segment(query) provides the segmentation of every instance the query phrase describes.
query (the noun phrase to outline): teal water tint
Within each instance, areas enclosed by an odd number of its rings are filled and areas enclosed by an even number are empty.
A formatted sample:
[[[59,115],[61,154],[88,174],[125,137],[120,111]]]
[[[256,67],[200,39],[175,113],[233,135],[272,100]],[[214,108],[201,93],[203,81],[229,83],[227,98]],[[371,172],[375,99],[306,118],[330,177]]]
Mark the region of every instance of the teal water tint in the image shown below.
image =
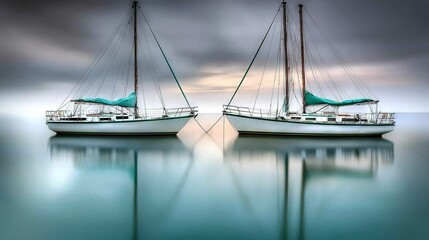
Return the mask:
[[[355,138],[337,139],[237,136],[227,123],[224,130],[221,120],[210,135],[204,135],[192,122],[176,137],[87,137],[53,136],[42,122],[34,122],[3,116],[0,141],[0,239],[429,239],[429,192],[428,188],[429,176],[429,114],[399,114],[396,130],[382,138]]]

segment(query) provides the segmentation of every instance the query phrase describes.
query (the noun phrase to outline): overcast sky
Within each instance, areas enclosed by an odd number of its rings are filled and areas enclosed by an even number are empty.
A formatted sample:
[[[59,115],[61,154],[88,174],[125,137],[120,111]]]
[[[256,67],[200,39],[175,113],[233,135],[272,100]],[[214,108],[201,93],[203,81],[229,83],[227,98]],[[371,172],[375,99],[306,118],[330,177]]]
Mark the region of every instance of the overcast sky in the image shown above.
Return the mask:
[[[37,114],[43,114],[44,109],[56,109],[100,51],[114,29],[129,9],[132,1],[108,0],[65,0],[59,1],[1,0],[0,8],[0,112],[10,111],[21,106]],[[429,78],[429,1],[421,0],[402,1],[398,0],[296,0],[288,2],[289,11],[293,18],[297,17],[297,3],[302,3],[347,63],[381,101],[380,109],[388,111],[429,111]],[[200,106],[202,111],[220,111],[221,105],[227,102],[254,54],[281,1],[266,0],[148,0],[140,2],[167,54],[192,104]],[[11,106],[9,101],[13,96],[15,105]],[[329,62],[330,67],[335,68],[335,62]]]

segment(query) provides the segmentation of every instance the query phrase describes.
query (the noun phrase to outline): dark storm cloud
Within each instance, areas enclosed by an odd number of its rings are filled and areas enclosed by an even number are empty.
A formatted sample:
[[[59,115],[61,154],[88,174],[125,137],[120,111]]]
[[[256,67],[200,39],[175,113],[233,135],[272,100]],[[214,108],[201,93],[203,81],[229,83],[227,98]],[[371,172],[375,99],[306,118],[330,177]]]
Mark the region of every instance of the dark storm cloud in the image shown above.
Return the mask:
[[[25,86],[33,88],[35,84],[56,78],[60,80],[79,76],[79,74],[72,71],[77,69],[72,63],[79,58],[70,59],[65,53],[72,54],[90,52],[92,47],[96,46],[96,33],[86,25],[86,21],[93,19],[95,14],[109,14],[114,3],[106,1],[87,1],[79,3],[75,1],[6,1],[0,2],[0,27],[2,34],[0,38],[0,87],[21,87]],[[65,61],[69,66],[58,67],[58,62]]]
[[[19,33],[25,32],[29,36],[33,36],[36,38],[41,38],[52,43],[60,44],[64,47],[69,48],[85,47],[84,42],[96,34],[90,29],[86,26],[85,21],[90,20],[92,15],[99,14],[101,15],[110,13],[112,9],[119,5],[113,1],[91,0],[79,2],[80,1],[29,1],[15,0],[9,1],[7,0],[0,3],[1,10],[0,13],[2,31],[6,29],[9,34],[16,34],[16,38],[20,36]]]
[[[109,0],[61,1],[33,1],[8,0],[0,2],[0,28],[2,32],[0,39],[0,88],[10,88],[28,86],[30,89],[39,84],[51,81],[72,81],[80,76],[107,38],[129,7],[132,1]],[[199,0],[148,0],[141,2],[143,10],[149,18],[171,61],[179,76],[186,81],[215,73],[201,71],[204,66],[237,66],[244,70],[254,53],[275,12],[280,5],[280,1],[268,0],[219,0],[215,1]],[[426,27],[428,23],[429,4],[424,0],[405,1],[393,0],[322,0],[304,0],[305,7],[333,43],[346,57],[351,65],[371,62],[378,63],[393,61],[406,61],[410,59],[419,58],[421,64],[410,65],[408,71],[413,72],[428,73],[420,67],[426,65],[429,57],[429,31]],[[297,1],[289,1],[289,10],[295,20],[297,13]],[[416,77],[415,81],[425,81]]]
[[[374,1],[370,0],[354,1],[347,1],[327,0],[325,1],[313,1],[306,7],[311,14],[321,21],[320,25],[330,38],[345,52],[353,54],[355,61],[383,61],[405,59],[419,55],[427,55],[429,52],[429,32],[426,27],[429,22],[429,2],[421,0],[406,1],[394,0],[382,0]]]

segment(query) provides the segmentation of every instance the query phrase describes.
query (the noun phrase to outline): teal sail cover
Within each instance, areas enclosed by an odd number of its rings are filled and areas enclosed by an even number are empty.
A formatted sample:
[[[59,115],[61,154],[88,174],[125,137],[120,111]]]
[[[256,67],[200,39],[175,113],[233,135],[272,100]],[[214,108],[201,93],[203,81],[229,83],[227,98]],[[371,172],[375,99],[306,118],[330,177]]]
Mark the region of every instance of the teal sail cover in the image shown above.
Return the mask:
[[[135,91],[134,93],[133,91],[129,96],[125,98],[121,98],[116,100],[110,100],[102,98],[82,98],[74,100],[71,100],[75,102],[80,102],[93,103],[106,105],[113,106],[117,106],[135,108],[137,99]]]
[[[372,99],[364,98],[352,99],[341,101],[337,101],[319,97],[314,95],[311,93],[307,91],[305,91],[305,102],[307,106],[312,105],[321,105],[340,106],[345,106],[358,104],[363,103],[374,102],[374,100]]]

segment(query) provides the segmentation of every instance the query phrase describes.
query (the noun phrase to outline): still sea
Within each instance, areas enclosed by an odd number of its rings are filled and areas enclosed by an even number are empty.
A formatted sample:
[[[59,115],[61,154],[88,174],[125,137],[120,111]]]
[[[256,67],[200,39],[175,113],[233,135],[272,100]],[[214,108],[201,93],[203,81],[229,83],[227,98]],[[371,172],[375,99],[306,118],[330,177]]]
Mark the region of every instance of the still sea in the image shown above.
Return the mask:
[[[0,122],[0,239],[12,240],[31,239],[80,239],[340,239],[429,239],[429,114],[397,114],[397,129],[381,138],[301,138],[257,136],[238,136],[228,122],[221,119],[208,135],[191,121],[177,136],[151,137],[91,137],[57,136],[46,127],[43,120],[2,115]],[[198,117],[206,129],[220,116],[204,114]]]

